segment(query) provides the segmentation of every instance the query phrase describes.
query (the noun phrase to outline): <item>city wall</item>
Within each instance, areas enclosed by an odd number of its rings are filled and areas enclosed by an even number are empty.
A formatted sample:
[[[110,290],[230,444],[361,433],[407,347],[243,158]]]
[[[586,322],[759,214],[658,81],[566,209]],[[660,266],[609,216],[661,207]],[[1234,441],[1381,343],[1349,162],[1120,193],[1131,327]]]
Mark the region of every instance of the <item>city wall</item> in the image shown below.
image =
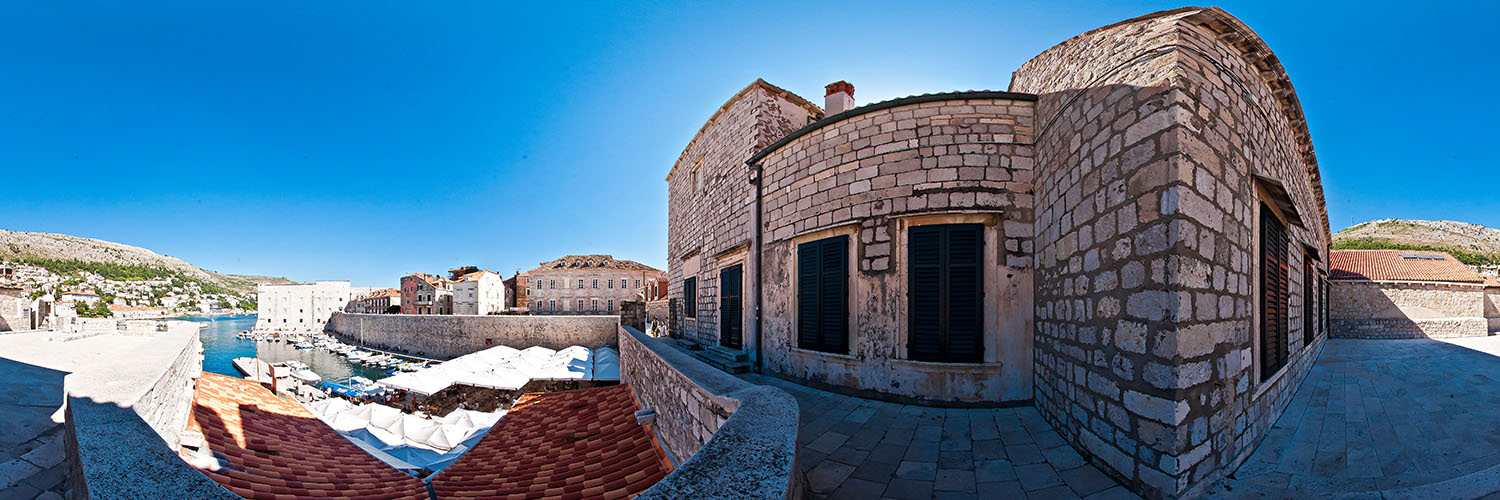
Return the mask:
[[[237,498],[177,457],[180,434],[186,425],[194,395],[195,380],[201,375],[202,351],[197,324],[186,322],[161,322],[149,328],[132,328],[136,335],[153,330],[155,338],[141,346],[99,362],[66,377],[65,441],[69,464],[69,496],[75,499],[143,498],[158,497],[163,490],[185,498],[226,499]]]
[[[1355,338],[1386,339],[1471,337],[1488,335],[1491,314],[1486,289],[1476,284],[1408,282],[1332,281],[1330,303],[1331,335],[1335,338]]]
[[[638,330],[623,327],[618,329],[623,381],[630,385],[640,408],[657,411],[652,430],[677,468],[637,499],[673,499],[684,498],[721,499],[757,498],[762,499],[801,498],[806,485],[796,465],[798,421],[798,406],[792,396],[779,389],[751,384],[704,364],[671,345],[672,340],[650,338]]]
[[[356,314],[335,312],[324,331],[333,334],[345,341],[405,352],[416,355],[443,359],[452,358],[498,345],[522,348],[537,346],[560,349],[575,345],[594,348],[612,345],[617,341],[619,316],[527,316],[505,315],[465,316],[446,315]]]

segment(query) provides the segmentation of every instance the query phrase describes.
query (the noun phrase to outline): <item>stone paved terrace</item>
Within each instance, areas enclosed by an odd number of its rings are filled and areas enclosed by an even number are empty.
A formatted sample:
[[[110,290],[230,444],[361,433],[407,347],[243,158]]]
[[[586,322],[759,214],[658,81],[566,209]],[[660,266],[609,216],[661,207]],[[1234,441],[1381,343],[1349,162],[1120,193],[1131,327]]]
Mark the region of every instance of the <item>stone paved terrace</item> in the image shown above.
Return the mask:
[[[810,486],[809,499],[831,499],[1035,499],[1139,499],[1083,459],[1042,418],[1034,407],[991,409],[946,409],[882,402],[826,392],[770,377],[750,374],[741,376],[750,382],[782,388],[794,396],[800,408],[799,463]]]
[[[1245,464],[1208,493],[1207,498],[1237,499],[1242,498],[1498,498],[1500,489],[1500,336],[1449,340],[1332,340],[1276,425]]]

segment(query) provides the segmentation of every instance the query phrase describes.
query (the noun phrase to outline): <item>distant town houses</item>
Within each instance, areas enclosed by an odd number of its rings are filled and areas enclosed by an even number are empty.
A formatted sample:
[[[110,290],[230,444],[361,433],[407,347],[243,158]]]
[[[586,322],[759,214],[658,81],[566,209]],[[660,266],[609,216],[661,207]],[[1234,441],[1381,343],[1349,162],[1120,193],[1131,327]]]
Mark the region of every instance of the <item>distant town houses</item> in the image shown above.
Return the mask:
[[[60,317],[86,316],[119,319],[156,318],[225,311],[250,306],[255,302],[254,294],[205,289],[202,283],[175,277],[144,279],[110,279],[89,270],[54,271],[42,266],[22,262],[0,261],[0,291],[8,298],[0,299],[0,332],[48,328],[48,322]]]
[[[361,296],[354,297],[346,308],[347,312],[370,314],[383,314],[399,312],[401,301],[400,291],[393,288],[379,288]],[[394,312],[391,307],[397,308]]]
[[[400,285],[401,313],[425,315],[436,314],[451,314],[451,298],[450,282],[444,278],[423,273],[412,273],[401,278]]]
[[[517,307],[524,306],[528,313],[534,315],[610,315],[619,314],[624,303],[644,301],[641,289],[650,284],[654,294],[661,289],[661,280],[666,276],[662,271],[634,261],[617,259],[610,255],[570,255],[551,261],[542,263],[537,267],[520,275],[517,280]]]
[[[452,300],[453,314],[460,315],[481,315],[498,314],[506,311],[506,288],[500,275],[492,271],[483,270],[469,272],[460,276],[450,282]]]

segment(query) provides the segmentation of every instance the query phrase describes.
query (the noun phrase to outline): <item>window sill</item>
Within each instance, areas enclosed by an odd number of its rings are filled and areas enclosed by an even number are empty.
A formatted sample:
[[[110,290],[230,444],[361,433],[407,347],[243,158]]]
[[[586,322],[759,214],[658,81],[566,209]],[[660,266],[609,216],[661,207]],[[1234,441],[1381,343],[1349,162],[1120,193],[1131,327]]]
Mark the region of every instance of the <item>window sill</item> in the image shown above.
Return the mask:
[[[788,352],[804,357],[827,358],[849,361],[858,361],[862,359],[858,356],[850,354],[844,354],[806,349],[795,347],[790,347]]]
[[[936,369],[946,368],[957,369],[967,369],[990,370],[1002,368],[1003,363],[999,362],[991,362],[969,363],[947,362],[919,361],[915,360],[893,358],[891,361],[893,365],[906,365],[913,368]]]

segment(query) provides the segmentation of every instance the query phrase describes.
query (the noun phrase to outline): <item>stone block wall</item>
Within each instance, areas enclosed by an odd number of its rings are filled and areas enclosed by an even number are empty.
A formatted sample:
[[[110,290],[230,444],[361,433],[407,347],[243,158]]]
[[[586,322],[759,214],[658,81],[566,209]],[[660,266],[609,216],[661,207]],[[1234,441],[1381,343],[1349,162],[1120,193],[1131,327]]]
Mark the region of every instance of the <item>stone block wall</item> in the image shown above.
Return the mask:
[[[616,341],[619,316],[527,316],[505,315],[482,316],[359,314],[335,312],[329,321],[326,331],[348,342],[387,348],[427,357],[449,359],[499,345],[523,348],[534,346],[559,349],[575,345],[594,348],[611,345]]]
[[[1484,318],[1473,317],[1467,318],[1415,319],[1400,318],[1332,319],[1330,338],[1369,339],[1407,339],[1481,337],[1489,334],[1488,321]]]
[[[1330,317],[1334,319],[1396,318],[1421,319],[1472,317],[1479,318],[1486,317],[1486,292],[1481,285],[1471,284],[1411,282],[1333,281],[1331,285]]]
[[[674,314],[679,318],[675,334],[713,343],[718,341],[718,284],[720,268],[738,262],[746,263],[745,276],[753,276],[755,272],[743,258],[751,237],[754,196],[744,161],[757,151],[768,146],[822,113],[818,107],[758,79],[726,102],[708,121],[685,149],[668,175],[668,256],[669,296],[683,299]],[[697,297],[683,297],[684,277],[696,277]],[[753,303],[748,285],[745,291],[745,303]],[[687,317],[686,308],[695,310],[693,317]]]
[[[1036,221],[1037,269],[1036,402],[1044,417],[1106,470],[1148,497],[1194,497],[1243,460],[1275,421],[1320,348],[1324,332],[1315,332],[1313,345],[1302,343],[1302,266],[1305,251],[1318,257],[1313,267],[1323,270],[1329,238],[1320,185],[1298,105],[1282,70],[1255,34],[1221,10],[1188,8],[1159,13],[1091,31],[1044,52],[1017,70],[1011,89],[1040,94],[1038,109]],[[1290,227],[1288,363],[1265,384],[1257,376],[1258,258],[1257,209],[1263,196],[1252,174],[1279,182],[1306,227]]]
[[[768,369],[799,379],[924,400],[975,402],[1027,401],[1031,398],[1032,208],[1034,96],[996,92],[975,92],[920,96],[891,101],[835,121],[821,122],[761,157],[765,223],[763,238],[764,338],[762,345]],[[983,363],[926,363],[907,360],[908,276],[906,272],[907,228],[922,223],[984,223],[985,227],[985,338]],[[797,243],[847,233],[850,246],[849,353],[836,355],[796,348],[795,257]]]
[[[676,466],[675,471],[636,498],[647,499],[703,498],[708,499],[771,498],[800,498],[806,484],[796,465],[798,414],[796,401],[781,389],[751,384],[707,365],[672,346],[669,339],[652,339],[636,329],[619,328],[622,380],[630,385],[639,407],[657,412],[652,430]]]

